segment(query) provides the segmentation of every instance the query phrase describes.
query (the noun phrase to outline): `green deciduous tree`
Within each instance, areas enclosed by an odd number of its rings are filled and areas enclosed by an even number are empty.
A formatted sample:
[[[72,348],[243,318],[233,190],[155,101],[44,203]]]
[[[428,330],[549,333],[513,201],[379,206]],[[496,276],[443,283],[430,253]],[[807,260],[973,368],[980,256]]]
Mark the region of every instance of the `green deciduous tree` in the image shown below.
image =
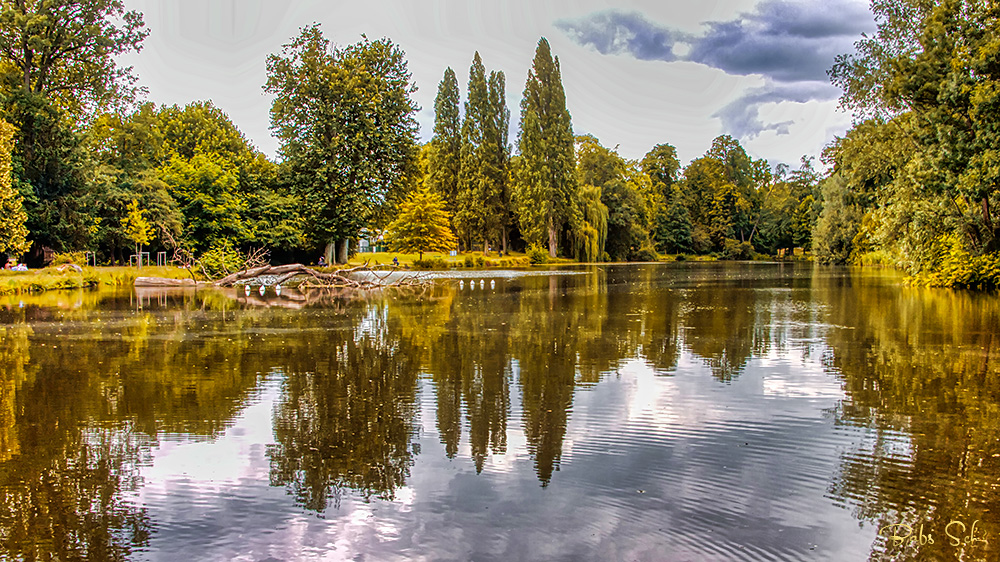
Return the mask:
[[[676,180],[681,167],[677,157],[675,147],[669,144],[664,143],[654,146],[641,160],[642,169],[650,177],[654,191],[660,195],[666,200],[671,197],[672,187]]]
[[[91,244],[115,256],[119,247],[127,240],[117,220],[130,200],[137,199],[167,249],[181,245],[198,252],[226,242],[234,246],[262,246],[285,249],[302,246],[302,237],[296,199],[281,186],[276,166],[251,145],[224,112],[209,102],[195,102],[182,107],[144,104],[130,114],[101,114],[91,127],[87,147],[95,163],[87,174],[88,189],[86,203],[92,219],[98,222],[91,237]]]
[[[543,37],[538,43],[532,67],[529,71],[521,104],[521,122],[518,140],[520,156],[513,193],[514,206],[522,234],[529,243],[548,246],[550,255],[554,257],[558,251],[559,234],[563,227],[577,211],[579,192],[575,173],[574,142],[570,116],[562,83],[558,57],[553,58],[548,41]]]
[[[31,244],[26,240],[29,233],[25,225],[27,218],[20,195],[14,188],[12,181],[12,165],[13,140],[15,132],[14,127],[0,119],[0,253],[12,255],[18,257],[26,251]]]
[[[688,210],[683,201],[683,195],[679,188],[675,187],[666,203],[656,211],[653,218],[652,235],[657,250],[664,253],[688,253],[693,251],[692,226]]]
[[[403,252],[418,252],[420,260],[425,251],[448,251],[455,248],[456,240],[450,228],[450,214],[445,208],[443,201],[437,193],[424,189],[414,193],[402,204],[400,215],[388,228],[386,240],[393,249]]]
[[[821,262],[831,264],[845,264],[850,262],[861,221],[862,213],[854,201],[843,178],[837,173],[822,181],[821,187],[824,204],[813,234],[813,250]]]
[[[15,185],[25,199],[29,228],[36,244],[61,249],[85,248],[89,239],[89,224],[86,180],[82,173],[88,168],[87,157],[81,148],[80,133],[96,113],[108,107],[128,105],[135,97],[135,79],[130,69],[116,65],[116,56],[139,50],[146,34],[140,14],[126,10],[120,0],[18,0],[0,3],[0,116],[17,127],[14,160]]]
[[[3,3],[0,9],[0,57],[10,64],[4,69],[15,75],[7,82],[16,84],[25,93],[43,96],[60,108],[74,114],[87,110],[93,111],[114,103],[133,98],[134,79],[130,67],[122,68],[116,64],[115,57],[141,48],[141,44],[148,33],[139,12],[126,11],[121,0],[18,0]]]
[[[726,182],[713,198],[713,206],[717,222],[721,225],[716,231],[733,229],[727,237],[737,238],[741,242],[752,243],[759,225],[763,196],[762,191],[771,181],[771,172],[766,159],[754,160],[749,157],[737,140],[728,135],[721,135],[715,139],[706,155],[722,163]],[[728,222],[728,226],[721,227],[723,221]]]
[[[874,192],[842,173],[851,193],[874,196],[875,205],[867,216],[872,228],[862,227],[862,233],[877,232],[876,249],[888,249],[896,263],[915,273],[935,267],[956,236],[972,256],[1000,252],[1000,223],[994,213],[1000,201],[1000,69],[996,63],[1000,47],[996,38],[1000,28],[1000,12],[995,3],[978,0],[948,0],[940,2],[909,0],[876,0],[872,5],[878,25],[878,32],[856,43],[856,54],[841,56],[831,71],[831,79],[845,91],[840,103],[860,116],[875,116],[877,120],[859,124],[865,134],[898,138],[905,147],[903,157],[888,159],[893,175],[886,188]],[[861,162],[885,156],[856,155]]]
[[[416,158],[416,106],[409,96],[415,90],[402,50],[388,39],[367,40],[343,47],[332,47],[316,24],[306,28],[277,55],[270,55],[267,60],[268,79],[264,90],[275,96],[271,111],[272,128],[281,142],[280,150],[287,165],[289,185],[301,200],[310,241],[327,244],[327,254],[332,254],[334,241],[339,241],[337,262],[347,261],[347,240],[355,237],[394,190],[404,190]]]
[[[604,242],[601,246],[600,255],[606,254],[612,260],[627,260],[640,259],[639,250],[649,245],[648,234],[648,197],[652,188],[648,176],[640,168],[638,163],[625,160],[613,150],[603,147],[596,138],[590,135],[577,136],[577,176],[580,186],[596,186],[605,212],[603,216],[606,230],[603,236]],[[589,210],[588,215],[597,216],[596,223],[585,224],[577,228],[587,233],[587,226],[599,227],[602,215]]]

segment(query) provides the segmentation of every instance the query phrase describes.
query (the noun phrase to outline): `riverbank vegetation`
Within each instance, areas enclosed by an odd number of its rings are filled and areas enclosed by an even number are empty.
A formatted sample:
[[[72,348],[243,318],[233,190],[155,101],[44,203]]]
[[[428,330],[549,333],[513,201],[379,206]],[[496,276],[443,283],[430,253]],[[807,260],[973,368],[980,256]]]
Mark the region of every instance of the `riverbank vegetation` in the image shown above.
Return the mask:
[[[5,271],[0,270],[0,295],[16,295],[60,289],[69,289],[93,287],[131,287],[138,276],[152,276],[173,279],[192,279],[192,273],[182,268],[171,266],[152,266],[139,269],[133,267],[119,266],[117,267],[82,267],[80,271],[50,267],[25,272]],[[203,276],[197,275],[198,280],[205,280]]]
[[[114,0],[58,0],[53,2],[4,4],[0,18],[0,253],[43,265],[56,252],[92,251],[100,264],[124,264],[136,249],[227,264],[231,256],[266,248],[272,261],[346,263],[355,251],[379,244],[401,252],[436,251],[481,252],[482,266],[521,251],[528,261],[651,261],[671,255],[742,259],[813,254],[826,263],[881,264],[905,269],[917,283],[990,289],[1000,283],[1000,222],[994,217],[1000,176],[996,50],[997,9],[972,0],[927,4],[913,0],[875,0],[879,33],[859,40],[856,53],[839,58],[829,74],[844,93],[841,104],[859,116],[857,125],[823,151],[824,170],[809,156],[796,168],[750,156],[735,137],[720,134],[702,156],[683,166],[669,142],[659,143],[640,159],[630,161],[592,135],[574,135],[559,59],[543,37],[538,43],[523,90],[518,123],[511,129],[505,77],[474,52],[464,93],[453,69],[446,68],[436,94],[433,137],[419,144],[412,82],[404,52],[388,38],[335,46],[316,24],[304,28],[281,51],[268,57],[265,91],[274,97],[270,118],[281,148],[276,162],[257,151],[222,110],[205,100],[167,107],[143,102],[131,70],[116,65],[114,56],[139,50],[147,33],[141,16]],[[451,266],[452,259],[431,258],[432,266]]]
[[[821,188],[825,206],[818,223],[817,256],[830,263],[880,263],[904,269],[916,283],[940,286],[994,288],[1000,285],[1000,222],[995,215],[1000,201],[1000,45],[1000,9],[995,4],[970,0],[931,3],[881,0],[873,3],[879,32],[858,42],[856,55],[840,57],[830,73],[833,82],[845,91],[840,102],[862,120],[849,132],[826,149],[825,155],[833,171]]]

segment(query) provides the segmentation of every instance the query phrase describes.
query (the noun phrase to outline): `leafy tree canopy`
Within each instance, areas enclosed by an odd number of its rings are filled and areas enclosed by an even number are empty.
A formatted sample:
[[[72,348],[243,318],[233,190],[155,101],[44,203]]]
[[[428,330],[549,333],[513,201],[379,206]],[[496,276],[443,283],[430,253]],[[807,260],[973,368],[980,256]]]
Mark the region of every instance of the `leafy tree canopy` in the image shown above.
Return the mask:
[[[300,35],[284,46],[282,53],[268,56],[266,91],[275,96],[271,111],[272,128],[281,142],[280,151],[288,167],[290,187],[301,200],[309,236],[313,241],[324,242],[356,236],[393,190],[404,190],[416,159],[416,105],[409,96],[415,90],[402,50],[388,39],[372,41],[364,37],[360,42],[343,47],[332,47],[316,24],[302,29]]]

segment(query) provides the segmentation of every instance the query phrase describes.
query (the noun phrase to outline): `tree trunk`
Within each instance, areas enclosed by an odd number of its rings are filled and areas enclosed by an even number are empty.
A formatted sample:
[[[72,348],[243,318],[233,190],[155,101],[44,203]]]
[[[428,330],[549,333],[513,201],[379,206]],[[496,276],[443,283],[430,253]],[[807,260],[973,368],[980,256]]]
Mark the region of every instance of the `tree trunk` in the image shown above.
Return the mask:
[[[337,264],[346,264],[348,261],[349,244],[350,240],[349,238],[344,238],[338,242],[337,246]]]
[[[555,228],[554,221],[552,217],[550,217],[548,227],[548,239],[549,253],[550,257],[555,258],[557,254],[557,233]]]
[[[334,263],[334,254],[336,245],[334,241],[329,241],[326,245],[324,251],[324,258],[325,262],[329,265]]]
[[[489,246],[489,242],[488,239],[484,238],[483,245],[483,253],[484,255],[488,255]]]
[[[508,230],[506,227],[502,229],[502,248],[504,255],[509,255],[508,244]]]

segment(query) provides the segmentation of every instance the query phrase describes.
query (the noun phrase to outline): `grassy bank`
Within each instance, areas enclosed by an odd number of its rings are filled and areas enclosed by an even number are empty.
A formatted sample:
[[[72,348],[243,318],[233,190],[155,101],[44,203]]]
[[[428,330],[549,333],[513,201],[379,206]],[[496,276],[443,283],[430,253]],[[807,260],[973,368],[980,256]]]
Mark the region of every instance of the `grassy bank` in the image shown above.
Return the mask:
[[[410,254],[387,252],[357,254],[349,261],[348,266],[361,265],[367,262],[371,266],[392,266],[394,257],[398,259],[400,266],[416,269],[482,268],[513,267],[526,267],[531,265],[529,259],[522,253],[505,254],[502,258],[496,253],[486,255],[481,252],[472,252],[451,256],[447,254],[435,252],[424,252],[422,261],[417,253]],[[553,263],[564,262],[572,264],[571,260],[561,260],[553,260]]]
[[[151,276],[171,278],[190,278],[188,271],[177,267],[160,267],[149,266],[139,269],[132,267],[85,267],[81,273],[71,270],[60,271],[54,267],[22,272],[0,270],[0,295],[15,295],[62,289],[71,289],[102,286],[114,287],[119,286],[132,286],[137,276]]]

